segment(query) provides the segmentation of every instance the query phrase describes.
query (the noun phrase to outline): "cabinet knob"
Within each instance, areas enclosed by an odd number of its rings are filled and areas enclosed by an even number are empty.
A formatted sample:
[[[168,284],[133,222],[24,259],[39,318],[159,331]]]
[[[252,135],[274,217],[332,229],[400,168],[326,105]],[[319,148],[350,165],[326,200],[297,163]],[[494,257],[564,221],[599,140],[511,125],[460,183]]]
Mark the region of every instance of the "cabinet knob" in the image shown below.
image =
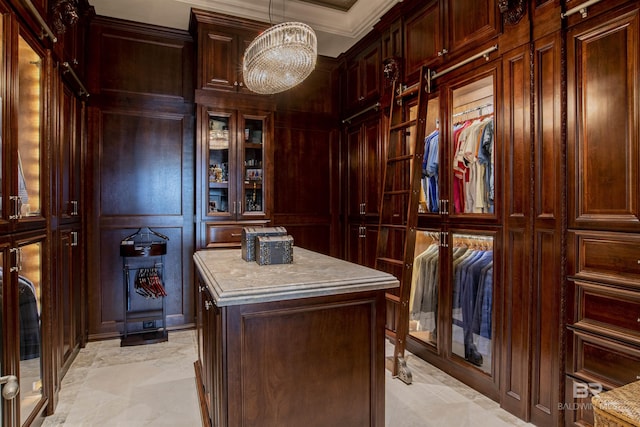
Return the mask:
[[[236,80],[233,85],[236,86],[238,86],[238,82]]]

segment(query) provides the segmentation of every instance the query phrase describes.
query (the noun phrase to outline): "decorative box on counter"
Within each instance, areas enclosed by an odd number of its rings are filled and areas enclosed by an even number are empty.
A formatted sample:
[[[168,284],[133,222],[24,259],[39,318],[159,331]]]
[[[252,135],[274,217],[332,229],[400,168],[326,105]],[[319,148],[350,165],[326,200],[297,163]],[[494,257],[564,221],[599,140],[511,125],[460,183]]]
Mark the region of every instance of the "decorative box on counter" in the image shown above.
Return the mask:
[[[256,238],[259,236],[284,236],[288,233],[284,227],[245,227],[242,229],[241,244],[241,250],[242,258],[246,261],[256,261]]]
[[[256,239],[256,261],[259,265],[282,264],[293,263],[293,237],[289,235],[283,236],[258,236]]]

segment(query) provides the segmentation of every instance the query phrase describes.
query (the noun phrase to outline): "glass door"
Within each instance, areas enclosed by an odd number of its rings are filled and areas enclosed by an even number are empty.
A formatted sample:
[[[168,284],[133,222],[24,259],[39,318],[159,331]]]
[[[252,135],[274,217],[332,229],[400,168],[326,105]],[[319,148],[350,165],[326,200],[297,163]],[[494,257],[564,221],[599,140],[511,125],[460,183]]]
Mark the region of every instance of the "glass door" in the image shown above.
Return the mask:
[[[413,266],[410,298],[409,305],[410,314],[409,319],[409,335],[424,343],[437,347],[438,323],[437,325],[440,288],[440,253],[441,233],[437,230],[418,230],[416,234],[415,255]]]
[[[21,424],[28,419],[31,414],[38,406],[43,396],[42,381],[42,342],[41,325],[43,302],[42,274],[43,246],[41,241],[35,242],[25,242],[11,250],[16,251],[16,264],[18,305],[19,323],[18,322],[19,350],[20,412]]]
[[[239,181],[243,183],[241,186],[241,196],[238,203],[241,208],[240,214],[244,216],[259,215],[264,215],[265,187],[263,184],[265,179],[264,173],[265,169],[264,166],[265,152],[264,148],[265,128],[265,117],[242,115],[242,122],[240,127],[242,131],[241,138],[243,148],[241,153],[243,166],[240,171],[241,175]]]
[[[23,219],[31,217],[40,217],[42,204],[40,182],[40,155],[42,108],[42,70],[44,66],[44,60],[21,35],[18,39],[18,72],[19,78],[17,112],[18,135],[17,144],[17,194],[11,195],[15,202],[13,217],[17,219]]]
[[[452,146],[450,204],[447,211],[452,215],[467,215],[493,216],[495,211],[495,193],[494,189],[495,175],[495,153],[493,149],[494,137],[494,78],[492,74],[481,79],[457,88],[452,91],[452,114],[451,145]]]
[[[213,113],[209,112],[208,119],[208,169],[207,204],[206,206],[207,216],[213,216],[218,217],[231,216],[231,212],[235,212],[235,202],[232,190],[233,178],[229,172],[231,167],[233,167],[234,157],[232,150],[232,142],[234,126],[233,114],[223,113]]]
[[[441,139],[440,124],[440,101],[438,96],[429,100],[425,128],[424,151],[422,165],[421,195],[418,207],[419,214],[440,214],[440,204],[441,186],[440,179],[441,147],[440,143]]]
[[[489,234],[480,234],[452,233],[452,264],[451,268],[452,277],[451,348],[452,354],[456,355],[488,374],[492,372],[493,347],[492,343],[493,331],[493,260],[493,250],[494,236]]]

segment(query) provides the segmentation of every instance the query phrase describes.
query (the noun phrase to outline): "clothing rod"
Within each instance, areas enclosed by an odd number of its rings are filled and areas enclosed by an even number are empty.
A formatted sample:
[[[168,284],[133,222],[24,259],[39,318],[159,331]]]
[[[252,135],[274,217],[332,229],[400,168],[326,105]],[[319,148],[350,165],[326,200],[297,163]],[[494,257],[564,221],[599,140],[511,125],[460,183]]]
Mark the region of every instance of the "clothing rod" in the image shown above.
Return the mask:
[[[342,123],[350,123],[354,118],[359,116],[371,110],[376,109],[376,110],[381,106],[380,102],[376,102],[376,103],[368,107],[367,107],[359,112],[343,120]]]
[[[65,72],[69,72],[76,81],[80,87],[80,91],[79,95],[81,96],[86,94],[88,98],[89,94],[90,95],[86,88],[81,81],[69,63],[65,61],[61,64],[66,68]]]
[[[488,48],[483,51],[476,54],[442,71],[438,72],[433,72],[431,75],[431,80],[435,79],[444,75],[471,62],[481,57],[485,57],[488,60],[489,53],[493,52],[498,50],[498,45],[495,45],[489,48]]]
[[[57,38],[50,28],[48,26],[37,10],[33,4],[30,0],[23,0],[23,2],[31,12],[46,33],[46,35],[50,38],[53,43],[57,43]]]
[[[489,107],[492,107],[493,105],[492,103],[488,103],[480,106],[465,110],[464,111],[453,114],[452,117],[456,117],[470,113],[477,111],[479,111]]]
[[[561,19],[565,18],[578,12],[580,12],[582,16],[582,18],[586,18],[587,16],[587,8],[598,3],[603,0],[590,0],[586,2],[573,8],[568,10],[568,11],[561,13]]]
[[[493,241],[493,237],[492,236],[480,235],[457,234],[454,233],[453,236],[454,240],[457,239],[469,239],[485,241]]]

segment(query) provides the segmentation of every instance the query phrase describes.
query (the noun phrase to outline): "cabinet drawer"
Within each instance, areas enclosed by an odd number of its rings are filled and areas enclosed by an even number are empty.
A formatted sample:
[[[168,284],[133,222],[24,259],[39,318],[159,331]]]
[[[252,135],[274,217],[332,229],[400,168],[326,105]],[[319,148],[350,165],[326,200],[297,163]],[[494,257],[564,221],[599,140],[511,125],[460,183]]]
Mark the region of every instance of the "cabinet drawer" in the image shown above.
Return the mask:
[[[628,291],[576,280],[573,287],[576,298],[576,311],[571,317],[575,322],[574,326],[595,332],[609,335],[613,338],[627,341],[640,346],[640,292]]]
[[[573,356],[568,358],[568,373],[587,382],[599,383],[606,389],[614,388],[637,380],[640,373],[640,349],[634,346],[622,344],[612,340],[579,331],[574,330],[569,332],[568,338],[573,341]]]
[[[222,225],[206,224],[206,247],[210,248],[221,247],[240,247],[241,243],[241,234],[243,225]]]
[[[568,262],[568,273],[578,278],[612,282],[640,288],[640,236],[622,233],[572,232],[569,235]]]

